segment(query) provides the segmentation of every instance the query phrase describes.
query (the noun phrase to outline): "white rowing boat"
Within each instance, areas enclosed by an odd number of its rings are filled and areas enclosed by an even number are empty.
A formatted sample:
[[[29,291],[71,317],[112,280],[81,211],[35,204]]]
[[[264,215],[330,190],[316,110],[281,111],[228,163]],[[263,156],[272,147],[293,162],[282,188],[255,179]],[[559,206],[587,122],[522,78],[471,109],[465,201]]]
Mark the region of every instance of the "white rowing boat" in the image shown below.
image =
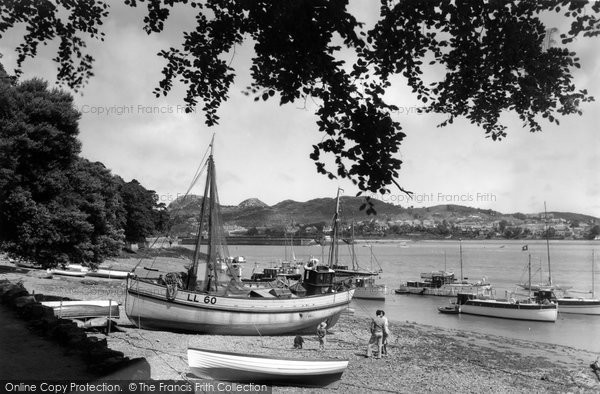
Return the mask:
[[[258,384],[310,386],[325,386],[340,379],[348,364],[348,360],[308,359],[299,359],[235,353],[193,348],[188,348],[188,364],[193,374],[201,378],[208,378],[220,380],[239,382],[250,382]]]

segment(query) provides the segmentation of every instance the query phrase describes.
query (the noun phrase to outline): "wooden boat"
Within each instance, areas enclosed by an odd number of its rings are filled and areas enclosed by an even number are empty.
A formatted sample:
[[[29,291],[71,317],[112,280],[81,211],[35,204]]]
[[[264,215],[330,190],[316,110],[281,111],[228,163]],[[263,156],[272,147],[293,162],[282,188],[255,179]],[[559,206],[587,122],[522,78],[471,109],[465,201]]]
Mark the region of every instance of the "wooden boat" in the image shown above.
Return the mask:
[[[235,353],[193,348],[188,348],[188,364],[193,374],[204,379],[209,378],[217,380],[240,382],[250,382],[258,384],[279,385],[314,386],[325,386],[340,379],[348,364],[348,360],[306,359],[297,359]]]
[[[591,292],[592,296],[591,298],[574,297],[566,296],[555,298],[558,305],[559,313],[574,314],[600,315],[600,300],[595,295],[595,264],[594,253],[592,250],[592,288]]]
[[[558,312],[562,314],[577,314],[596,315],[600,315],[600,299],[594,298],[585,298],[565,297],[561,297],[556,300],[558,307]]]
[[[104,268],[100,268],[96,270],[91,270],[87,272],[87,276],[98,277],[113,279],[123,279],[127,278],[130,273],[129,271],[113,270]]]
[[[485,277],[478,281],[471,282],[464,278],[462,270],[463,265],[462,252],[462,242],[459,243],[460,263],[460,279],[456,278],[454,273],[445,270],[428,272],[419,274],[421,280],[415,281],[408,281],[402,284],[394,292],[398,294],[412,294],[434,296],[455,297],[460,293],[471,293],[483,296],[492,296],[492,287]]]
[[[83,300],[81,301],[45,301],[40,303],[43,305],[52,308],[54,311],[55,316],[63,318],[77,318],[100,317],[108,317],[119,318],[119,306],[118,302],[111,300]]]
[[[365,299],[370,300],[385,301],[386,296],[387,292],[387,286],[384,284],[377,284],[374,278],[370,277],[365,278],[354,278],[355,289],[354,298],[357,299]]]
[[[476,282],[469,282],[465,280],[460,281],[455,278],[455,274],[451,272],[441,271],[435,271],[420,274],[421,281],[408,281],[400,285],[399,288],[395,289],[395,293],[400,294],[411,294],[433,296],[455,297],[460,293],[471,293],[486,296],[491,296],[492,292],[492,287],[485,278]]]
[[[333,232],[332,243],[329,257],[331,262],[330,267],[336,271],[336,280],[340,282],[345,282],[354,286],[355,288],[354,298],[371,300],[384,301],[387,293],[387,285],[376,283],[375,276],[379,275],[383,272],[373,253],[372,245],[367,245],[370,249],[370,269],[366,269],[361,267],[358,261],[355,249],[354,230],[354,225],[352,225],[352,235],[350,239],[343,239],[349,246],[350,258],[352,266],[340,265],[338,259],[338,232],[339,220],[335,219],[332,226]],[[373,269],[373,262],[375,261],[379,267],[378,271]]]
[[[460,309],[459,305],[453,305],[449,306],[442,306],[438,307],[438,311],[441,313],[446,314],[458,314],[460,313]]]
[[[304,271],[302,284],[287,288],[257,289],[246,286],[237,275],[227,275],[235,271],[229,266],[231,261],[223,238],[222,223],[215,179],[215,170],[211,145],[207,163],[207,174],[204,197],[202,201],[197,240],[192,261],[186,273],[167,273],[163,282],[136,276],[127,278],[125,308],[128,318],[139,327],[149,329],[212,333],[222,335],[288,335],[300,333],[313,332],[319,323],[327,321],[328,327],[332,327],[351,301],[355,289],[335,288],[333,281],[335,272],[327,267],[320,266]],[[198,278],[201,266],[204,270],[203,280]],[[202,239],[202,233],[207,234],[207,240]],[[200,253],[201,247],[207,248],[205,252]]]
[[[546,282],[544,282],[540,279],[540,283],[534,283],[523,281],[517,285],[525,290],[536,291],[547,289],[556,290],[567,290],[571,287],[561,286],[553,282],[551,267],[550,250],[548,232],[547,217],[546,204],[544,201],[544,214],[547,256],[548,278]],[[540,267],[539,272],[542,277],[541,260],[540,262]]]
[[[538,297],[534,298],[529,297],[525,300],[505,299],[499,299],[483,298],[479,297],[474,294],[459,294],[457,297],[457,304],[459,305],[461,313],[500,318],[549,322],[555,322],[557,319],[558,309],[556,304],[547,299],[543,299]]]
[[[67,276],[76,277],[85,277],[88,272],[87,270],[82,270],[62,269],[49,269],[46,271],[50,274],[55,275]]]

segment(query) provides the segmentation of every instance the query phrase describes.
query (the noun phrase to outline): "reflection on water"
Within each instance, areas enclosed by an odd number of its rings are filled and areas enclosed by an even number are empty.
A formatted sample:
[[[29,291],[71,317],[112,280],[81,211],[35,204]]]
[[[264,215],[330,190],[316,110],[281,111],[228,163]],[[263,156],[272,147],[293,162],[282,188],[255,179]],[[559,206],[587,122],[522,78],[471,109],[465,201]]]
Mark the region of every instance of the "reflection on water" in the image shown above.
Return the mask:
[[[556,323],[532,322],[463,315],[443,315],[436,310],[438,306],[448,304],[451,299],[444,297],[427,297],[412,295],[396,295],[393,291],[402,281],[418,279],[421,272],[440,270],[452,271],[460,278],[460,266],[459,243],[455,241],[430,241],[412,242],[408,241],[404,245],[400,242],[390,243],[373,243],[373,251],[384,272],[379,281],[387,285],[389,292],[385,301],[353,300],[351,305],[358,315],[374,315],[376,309],[385,309],[387,318],[393,321],[406,321],[447,328],[469,330],[514,338],[558,344],[600,352],[600,316],[570,315],[560,315]],[[498,297],[505,297],[505,291],[514,291],[517,283],[526,281],[528,277],[526,268],[529,254],[531,255],[533,281],[546,280],[548,275],[546,241],[495,241],[462,241],[462,276],[474,281],[486,277],[494,287]],[[550,245],[552,281],[563,286],[571,286],[572,296],[591,297],[592,281],[592,249],[596,248],[596,257],[600,255],[600,241],[552,241]],[[286,252],[282,246],[232,246],[228,250],[234,255],[244,255],[247,260],[244,275],[249,274],[256,262],[265,267],[271,262],[281,260]],[[317,245],[295,247],[295,254],[298,259],[305,260],[311,256],[319,258],[327,255],[327,250]],[[368,267],[370,260],[370,251],[365,242],[354,246],[362,267]],[[599,257],[596,262],[596,296],[600,296]],[[349,259],[349,251],[340,246],[340,260]],[[528,251],[521,250],[524,244],[528,245]]]

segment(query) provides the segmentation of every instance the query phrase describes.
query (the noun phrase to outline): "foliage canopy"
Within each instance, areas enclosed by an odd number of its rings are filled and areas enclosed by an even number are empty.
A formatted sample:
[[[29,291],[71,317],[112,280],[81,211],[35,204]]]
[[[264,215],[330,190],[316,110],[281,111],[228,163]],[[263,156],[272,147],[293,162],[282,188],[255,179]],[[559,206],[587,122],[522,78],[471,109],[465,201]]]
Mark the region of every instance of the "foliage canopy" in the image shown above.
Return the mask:
[[[540,117],[558,124],[560,115],[581,114],[580,104],[594,99],[574,85],[572,71],[580,66],[578,57],[565,46],[579,37],[596,37],[599,33],[600,2],[556,0],[532,1],[520,0],[487,1],[453,0],[427,1],[417,0],[381,1],[379,19],[369,30],[350,13],[347,0],[213,0],[199,1],[177,0],[123,0],[131,7],[145,4],[144,30],[149,34],[162,33],[174,7],[182,6],[195,16],[195,27],[184,34],[180,46],[162,49],[158,55],[164,59],[163,77],[154,91],[157,96],[169,94],[176,80],[188,87],[184,100],[189,111],[201,104],[209,126],[218,123],[217,109],[227,98],[236,73],[228,61],[237,46],[247,42],[254,44],[255,53],[250,69],[253,80],[246,92],[257,100],[279,99],[280,104],[311,98],[319,103],[317,124],[324,137],[311,154],[319,172],[332,177],[347,177],[362,190],[384,193],[395,183],[402,162],[395,156],[405,135],[400,124],[391,117],[396,107],[386,101],[385,93],[394,78],[401,76],[423,105],[423,111],[447,114],[440,127],[461,116],[482,128],[487,136],[496,140],[506,136],[506,128],[499,120],[504,111],[514,111],[531,132],[540,130]],[[20,22],[27,26],[27,33],[17,50],[19,68],[26,58],[36,56],[38,44],[57,38],[61,41],[56,58],[59,80],[74,89],[80,88],[92,74],[93,57],[85,51],[86,39],[103,39],[102,24],[109,14],[107,2],[90,0],[73,2],[66,0],[39,0],[35,6],[14,2],[0,4],[0,37]],[[560,15],[570,22],[570,30],[561,35],[562,46],[544,45],[549,28],[541,21],[544,13]],[[321,158],[322,153],[334,154],[336,169],[327,168]],[[349,66],[338,54],[349,50],[356,62]]]

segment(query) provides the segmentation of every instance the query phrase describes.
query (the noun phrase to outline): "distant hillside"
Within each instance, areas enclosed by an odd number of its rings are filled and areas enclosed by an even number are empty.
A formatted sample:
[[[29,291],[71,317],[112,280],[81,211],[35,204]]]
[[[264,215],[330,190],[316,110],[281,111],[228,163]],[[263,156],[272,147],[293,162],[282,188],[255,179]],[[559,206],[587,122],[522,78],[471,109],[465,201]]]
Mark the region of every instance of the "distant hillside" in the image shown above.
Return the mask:
[[[381,222],[394,221],[430,221],[439,222],[446,221],[450,223],[471,221],[483,223],[489,223],[504,220],[508,222],[523,220],[527,217],[539,217],[539,213],[526,215],[521,213],[506,214],[491,210],[449,204],[418,208],[406,208],[391,204],[375,199],[371,199],[377,215],[367,215],[365,211],[359,209],[365,202],[364,197],[342,196],[340,200],[340,208],[342,220],[347,223],[376,220]],[[303,202],[284,200],[270,207],[255,197],[242,201],[238,206],[221,206],[224,225],[246,227],[280,227],[289,226],[292,222],[298,225],[304,225],[321,223],[330,224],[335,208],[335,198],[319,198]],[[175,222],[174,233],[195,232],[197,225],[197,217],[200,211],[202,200],[200,196],[193,195],[173,201],[168,208]],[[555,212],[548,212],[555,218],[562,218],[569,221],[577,221],[588,222],[598,220],[591,216],[573,213]]]

